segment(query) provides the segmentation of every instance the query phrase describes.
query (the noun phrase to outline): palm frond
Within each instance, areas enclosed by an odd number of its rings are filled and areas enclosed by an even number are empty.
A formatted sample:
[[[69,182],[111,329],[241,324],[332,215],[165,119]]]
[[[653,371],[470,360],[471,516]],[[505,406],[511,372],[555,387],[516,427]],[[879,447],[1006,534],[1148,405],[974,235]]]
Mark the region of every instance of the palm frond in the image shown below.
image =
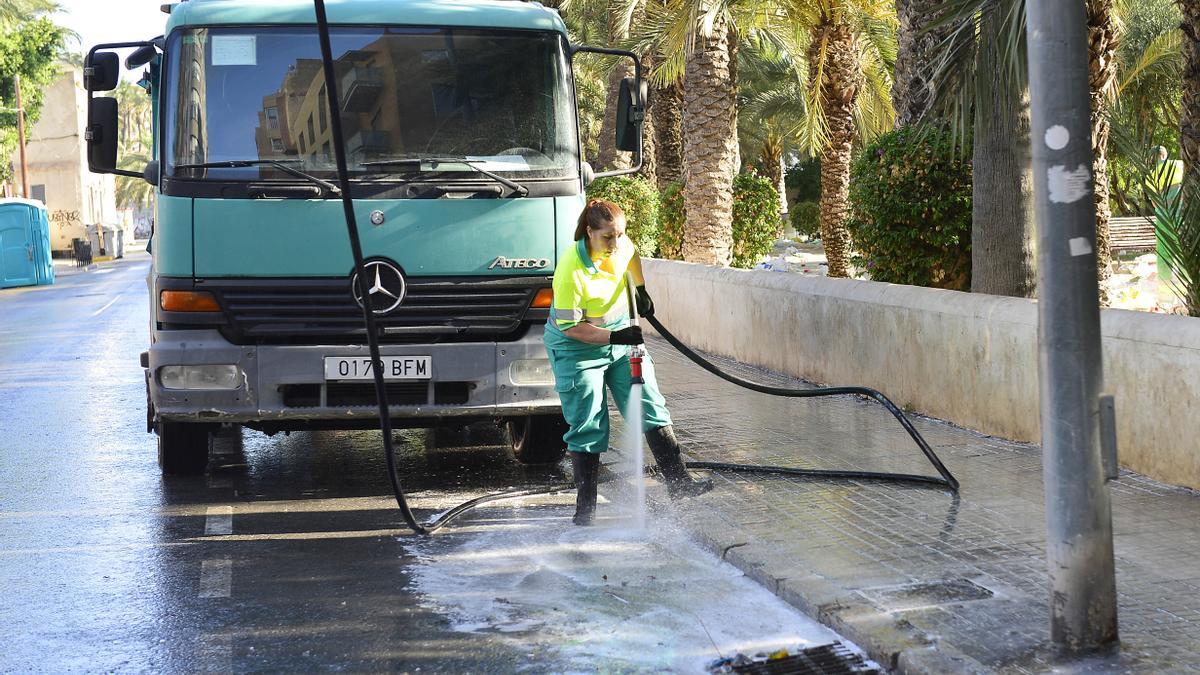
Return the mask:
[[[1135,62],[1128,67],[1120,70],[1118,76],[1117,92],[1118,96],[1129,88],[1138,86],[1145,78],[1164,78],[1175,79],[1180,77],[1183,68],[1182,39],[1181,31],[1174,30],[1161,34],[1150,41],[1138,56]]]

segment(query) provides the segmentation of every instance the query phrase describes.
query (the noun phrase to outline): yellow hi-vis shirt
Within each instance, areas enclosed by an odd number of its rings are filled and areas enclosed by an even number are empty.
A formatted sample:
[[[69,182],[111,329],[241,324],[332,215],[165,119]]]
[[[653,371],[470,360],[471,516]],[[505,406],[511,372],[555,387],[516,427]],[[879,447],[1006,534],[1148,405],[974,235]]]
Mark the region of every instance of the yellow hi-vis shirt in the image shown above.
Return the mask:
[[[603,328],[612,329],[622,327],[628,322],[629,312],[626,290],[626,272],[637,250],[629,238],[622,235],[615,251],[596,265],[587,251],[586,240],[579,240],[573,250],[563,255],[558,262],[553,281],[553,305],[549,325],[556,332],[560,333],[584,321]]]

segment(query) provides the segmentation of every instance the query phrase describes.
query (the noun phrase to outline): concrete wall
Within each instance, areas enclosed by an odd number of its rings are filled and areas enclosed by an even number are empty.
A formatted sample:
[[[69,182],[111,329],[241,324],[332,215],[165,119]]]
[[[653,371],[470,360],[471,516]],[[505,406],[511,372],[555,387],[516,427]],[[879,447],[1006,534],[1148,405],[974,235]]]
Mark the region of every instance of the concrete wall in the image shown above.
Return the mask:
[[[70,251],[72,238],[86,238],[85,229],[94,232],[96,224],[117,227],[121,225],[116,209],[114,176],[93,174],[87,170],[85,145],[83,139],[86,116],[87,93],[83,88],[81,71],[65,65],[65,72],[48,88],[40,118],[28,131],[26,151],[30,187],[43,184],[51,228],[51,246],[54,251]],[[19,154],[14,152],[13,163],[19,172]],[[132,227],[130,223],[125,240],[131,240]],[[19,173],[15,182],[20,183]]]
[[[862,281],[807,277],[775,272],[722,269],[671,261],[646,260],[645,269],[660,321],[689,345],[819,383],[876,387],[899,405],[985,433],[1023,441],[1039,441],[1037,310],[1035,301]],[[1115,395],[1121,464],[1169,483],[1200,489],[1200,414],[1192,408],[1200,392],[1200,319],[1118,310],[1102,311],[1105,391]]]

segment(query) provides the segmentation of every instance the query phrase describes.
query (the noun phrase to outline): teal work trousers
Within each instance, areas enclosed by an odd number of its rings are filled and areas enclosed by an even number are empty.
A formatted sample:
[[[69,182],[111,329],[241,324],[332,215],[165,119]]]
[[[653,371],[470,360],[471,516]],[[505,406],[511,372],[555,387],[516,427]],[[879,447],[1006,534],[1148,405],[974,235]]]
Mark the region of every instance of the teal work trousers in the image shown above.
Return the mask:
[[[608,449],[610,426],[605,387],[612,392],[614,403],[626,419],[632,386],[629,362],[629,348],[621,345],[610,346],[597,345],[584,348],[561,349],[547,348],[555,378],[555,388],[561,400],[564,417],[570,428],[564,437],[569,451],[599,453]],[[653,364],[648,354],[643,357],[642,365],[644,384],[641,388],[642,418],[643,429],[649,430],[671,424],[671,418],[656,382]]]

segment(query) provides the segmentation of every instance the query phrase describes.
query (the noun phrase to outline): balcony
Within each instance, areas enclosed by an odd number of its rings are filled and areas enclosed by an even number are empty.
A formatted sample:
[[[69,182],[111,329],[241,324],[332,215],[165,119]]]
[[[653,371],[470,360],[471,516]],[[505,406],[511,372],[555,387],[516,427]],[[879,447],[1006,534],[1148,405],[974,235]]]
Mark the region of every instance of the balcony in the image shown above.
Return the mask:
[[[369,112],[374,106],[383,88],[383,80],[381,71],[377,68],[353,67],[342,77],[340,89],[343,93],[342,112],[353,113]]]

